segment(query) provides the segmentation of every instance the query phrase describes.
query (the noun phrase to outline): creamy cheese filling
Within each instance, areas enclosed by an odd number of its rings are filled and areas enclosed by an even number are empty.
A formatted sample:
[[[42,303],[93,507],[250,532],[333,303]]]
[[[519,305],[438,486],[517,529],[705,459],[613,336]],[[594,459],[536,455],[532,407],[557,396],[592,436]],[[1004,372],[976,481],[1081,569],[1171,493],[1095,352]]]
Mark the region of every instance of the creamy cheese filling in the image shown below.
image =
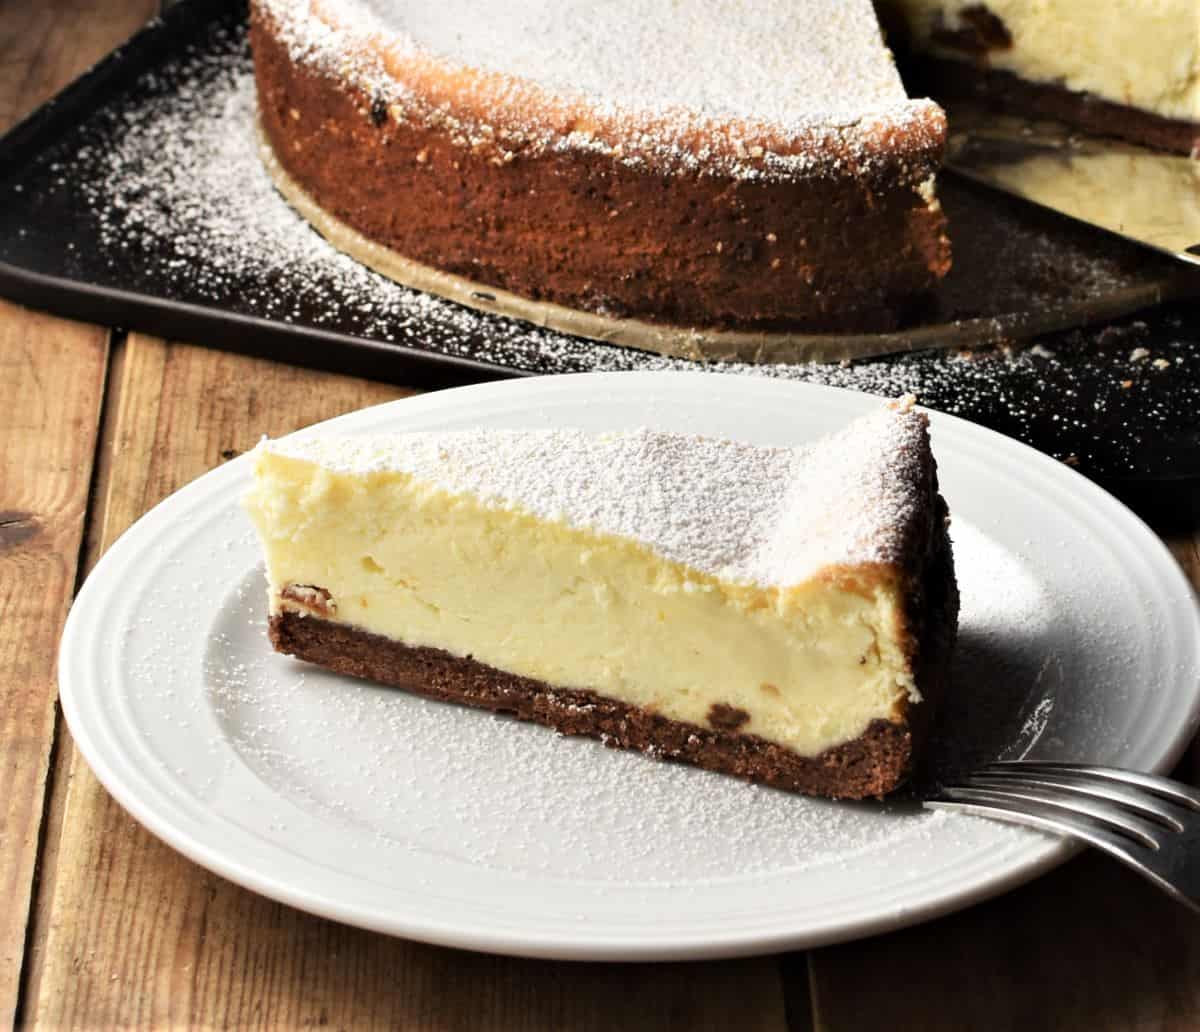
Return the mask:
[[[960,51],[940,46],[931,38],[939,23],[951,31],[966,24],[962,12],[983,7],[1000,19],[1012,37],[1012,47],[989,49],[986,60],[991,67],[1008,70],[1029,81],[1051,83],[1175,119],[1200,122],[1200,10],[1194,0],[990,0],[902,0],[894,5],[904,12],[917,47],[951,57],[964,57]]]
[[[327,590],[333,619],[416,646],[437,647],[515,674],[570,688],[586,689],[707,728],[715,705],[746,714],[740,729],[811,756],[861,735],[873,720],[897,718],[906,698],[918,699],[898,638],[903,624],[899,597],[884,583],[852,590],[819,576],[786,588],[727,582],[663,559],[638,542],[539,519],[517,509],[486,505],[473,495],[448,493],[402,472],[347,474],[265,450],[259,453],[256,482],[245,502],[265,546],[272,612],[285,605],[305,613],[304,592],[280,599],[289,584]]]

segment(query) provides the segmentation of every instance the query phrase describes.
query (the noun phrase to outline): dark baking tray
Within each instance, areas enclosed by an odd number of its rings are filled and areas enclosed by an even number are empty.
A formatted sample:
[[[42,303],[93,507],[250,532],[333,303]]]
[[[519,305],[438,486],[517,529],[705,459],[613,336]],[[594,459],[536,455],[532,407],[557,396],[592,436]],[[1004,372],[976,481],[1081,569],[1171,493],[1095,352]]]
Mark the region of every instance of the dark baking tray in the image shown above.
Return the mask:
[[[192,245],[176,231],[182,219],[177,182],[191,171],[148,149],[145,140],[188,138],[187,111],[212,121],[211,104],[245,67],[245,3],[238,0],[189,0],[174,7],[0,140],[0,293],[20,302],[72,317],[305,365],[391,381],[439,386],[510,376],[601,369],[705,367],[578,340],[414,295],[359,268],[336,276],[306,269],[298,288],[289,254],[259,263],[248,259],[255,227],[238,240],[234,223],[217,236],[237,254]],[[765,373],[859,389],[879,394],[915,393],[924,404],[972,419],[1045,450],[1128,495],[1154,482],[1200,476],[1200,303],[1177,301],[1104,326],[1046,335],[1029,347],[964,353],[941,351],[833,365],[789,366]],[[1074,251],[1113,252],[1111,238],[949,179],[946,196],[985,204],[1011,232],[997,246],[1017,263],[1033,233],[1067,240]],[[1115,260],[1126,265],[1159,260],[1127,248]],[[716,372],[764,373],[749,367],[708,366]],[[307,247],[296,233],[312,232],[299,227],[286,234],[294,246]],[[161,215],[157,228],[148,226],[147,211]],[[963,317],[971,315],[969,299],[959,300]],[[142,151],[126,144],[140,133]]]

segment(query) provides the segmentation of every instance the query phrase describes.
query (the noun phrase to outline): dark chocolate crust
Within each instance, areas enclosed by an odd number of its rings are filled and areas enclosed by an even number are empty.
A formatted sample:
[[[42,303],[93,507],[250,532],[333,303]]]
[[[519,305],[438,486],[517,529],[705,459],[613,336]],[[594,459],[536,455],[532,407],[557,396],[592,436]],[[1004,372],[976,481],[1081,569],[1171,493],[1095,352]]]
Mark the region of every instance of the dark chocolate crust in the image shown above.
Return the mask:
[[[1057,84],[1029,82],[1006,70],[990,68],[970,62],[924,56],[905,62],[906,81],[914,88],[925,89],[940,100],[949,103],[956,99],[967,100],[1028,118],[1043,118],[1057,120],[1099,135],[1115,137],[1148,147],[1187,154],[1200,150],[1200,122],[1168,119],[1143,110],[1099,98],[1091,94],[1073,91]]]
[[[444,130],[411,120],[397,122],[378,102],[331,76],[292,60],[265,13],[252,3],[251,35],[262,129],[281,166],[323,209],[371,240],[419,263],[528,298],[611,316],[687,327],[814,332],[864,332],[890,330],[910,318],[950,265],[941,210],[929,207],[916,185],[940,166],[945,132],[939,117],[917,130],[894,129],[884,155],[858,167],[850,160],[818,162],[826,172],[797,180],[734,177],[705,171],[664,173],[623,163],[608,154],[575,149],[504,155],[456,143]]]
[[[960,27],[952,29],[946,26],[941,11],[935,13],[935,24],[931,34],[933,42],[947,48],[959,50],[974,55],[984,54],[994,49],[1009,49],[1012,45],[1012,37],[1004,21],[981,4],[965,8],[959,12]]]
[[[948,531],[950,518],[947,506],[939,491],[936,465],[931,455],[927,474],[930,497],[928,535],[916,543],[906,570],[906,591],[907,603],[905,637],[909,659],[922,700],[919,705],[907,707],[905,716],[912,739],[912,757],[918,758],[931,732],[934,720],[949,686],[950,662],[957,636],[960,600],[953,562],[952,546]]]

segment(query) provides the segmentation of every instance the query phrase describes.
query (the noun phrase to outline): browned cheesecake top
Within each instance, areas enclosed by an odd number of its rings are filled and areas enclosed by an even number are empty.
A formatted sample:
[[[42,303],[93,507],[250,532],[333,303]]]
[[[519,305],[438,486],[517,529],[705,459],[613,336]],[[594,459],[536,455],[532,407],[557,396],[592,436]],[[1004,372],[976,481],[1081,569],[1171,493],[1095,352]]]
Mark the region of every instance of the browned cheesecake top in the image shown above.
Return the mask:
[[[707,170],[744,177],[796,178],[817,174],[866,175],[874,164],[886,165],[890,175],[920,182],[935,169],[945,122],[936,104],[907,98],[867,0],[682,0],[619,0],[601,5],[578,0],[521,0],[499,6],[482,0],[445,0],[435,4],[404,0],[256,0],[295,61],[308,63],[362,88],[382,117],[438,124],[471,146],[494,147],[500,159],[531,149],[593,149],[658,169]]]

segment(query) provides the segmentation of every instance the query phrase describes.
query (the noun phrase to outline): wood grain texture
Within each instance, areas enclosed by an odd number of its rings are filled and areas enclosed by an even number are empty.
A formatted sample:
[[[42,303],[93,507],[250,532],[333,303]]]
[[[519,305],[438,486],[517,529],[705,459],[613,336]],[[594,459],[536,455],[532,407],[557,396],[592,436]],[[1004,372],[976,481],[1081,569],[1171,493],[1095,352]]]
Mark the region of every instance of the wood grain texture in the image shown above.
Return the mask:
[[[57,642],[73,587],[86,507],[105,370],[108,332],[63,321],[0,302],[0,680],[4,693],[0,732],[0,909],[0,1026],[10,1024],[16,1012],[50,755],[56,727],[54,661]],[[10,127],[124,39],[156,11],[156,3],[109,0],[91,5],[90,18],[80,19],[78,5],[55,0],[35,4],[12,1],[0,5],[0,133]]]
[[[4,131],[120,44],[160,10],[157,0],[92,0],[82,3],[77,0],[0,0],[0,132]]]
[[[862,942],[814,951],[811,956],[816,1028],[826,1032],[884,1027],[930,1031],[1047,1029],[1098,1032],[1136,1029],[1193,1030],[1200,1026],[1200,921],[1147,883],[1107,858],[1090,852],[1041,879],[1003,897],[929,924]]]
[[[659,1028],[784,1030],[784,1000],[773,960],[704,965],[630,966],[572,965],[505,959],[420,945],[341,926],[259,898],[195,866],[141,830],[102,789],[74,750],[64,747],[47,844],[47,869],[39,909],[44,911],[27,1012],[41,1027],[56,1028],[86,1023],[103,1026],[291,1027],[326,1024],[338,1028],[466,1029]],[[96,555],[149,506],[199,474],[251,446],[263,432],[275,434],[402,393],[398,389],[135,336],[117,354],[105,441],[112,458],[99,472],[103,490]]]
[[[49,762],[56,723],[54,662],[57,642],[74,586],[105,372],[107,333],[71,324],[0,302],[0,682],[5,700],[0,708],[0,905],[0,1027],[12,1021],[16,1009]]]

